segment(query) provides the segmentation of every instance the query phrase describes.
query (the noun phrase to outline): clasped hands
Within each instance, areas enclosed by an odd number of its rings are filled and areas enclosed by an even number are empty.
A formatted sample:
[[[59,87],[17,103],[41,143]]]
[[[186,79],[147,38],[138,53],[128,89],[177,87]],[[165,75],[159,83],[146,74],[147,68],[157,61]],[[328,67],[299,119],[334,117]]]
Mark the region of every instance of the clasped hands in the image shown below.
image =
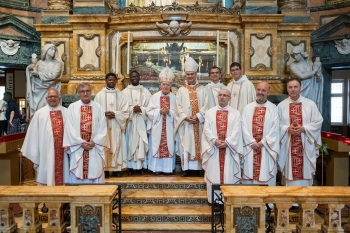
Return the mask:
[[[261,141],[259,142],[255,142],[250,145],[253,150],[257,150],[262,148],[263,147],[263,143]]]
[[[140,106],[136,105],[133,107],[133,113],[138,114],[136,113],[141,113],[142,111]]]
[[[96,144],[92,141],[88,142],[84,142],[81,146],[84,150],[91,150],[95,145]]]
[[[222,140],[216,139],[214,144],[217,148],[222,149],[227,147],[227,142],[226,144],[225,140]]]
[[[291,125],[288,127],[288,131],[291,135],[296,136],[300,135],[302,132],[306,132],[305,131],[304,127],[298,124],[299,125]]]
[[[112,111],[107,111],[106,110],[105,115],[108,119],[114,119],[115,117],[115,113]]]
[[[198,119],[199,118],[195,115],[193,116],[189,116],[185,118],[186,121],[192,124],[193,124],[197,123]]]
[[[165,115],[167,115],[169,113],[169,109],[167,108],[161,108],[160,110],[160,114]]]

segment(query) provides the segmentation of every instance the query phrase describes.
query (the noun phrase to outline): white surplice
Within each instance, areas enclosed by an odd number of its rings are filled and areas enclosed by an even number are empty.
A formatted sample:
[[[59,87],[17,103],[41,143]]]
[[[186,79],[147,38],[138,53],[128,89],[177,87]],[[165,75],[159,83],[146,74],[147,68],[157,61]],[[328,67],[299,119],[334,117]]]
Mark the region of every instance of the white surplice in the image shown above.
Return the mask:
[[[243,143],[241,127],[241,117],[239,112],[235,109],[229,106],[223,107],[217,106],[210,109],[206,112],[203,132],[202,137],[202,145],[201,149],[202,153],[202,166],[205,171],[205,175],[204,179],[207,184],[207,192],[208,200],[211,204],[211,184],[220,184],[220,170],[219,149],[215,145],[215,140],[219,138],[217,134],[216,115],[218,110],[227,110],[229,113],[228,118],[228,122],[225,140],[227,144],[225,157],[224,172],[224,184],[234,184],[239,183],[241,177],[240,158],[243,154]]]
[[[147,130],[149,133],[149,140],[148,163],[148,169],[153,172],[157,172],[172,173],[175,168],[175,161],[176,157],[175,155],[174,122],[174,112],[176,97],[174,94],[170,93],[167,95],[163,95],[161,91],[159,91],[152,96],[149,103],[147,110],[148,120],[149,118]],[[170,100],[170,107],[169,112],[166,116],[166,127],[167,143],[169,154],[169,158],[159,158],[159,148],[161,140],[162,128],[162,124],[164,116],[160,112],[160,96],[169,96]]]
[[[37,111],[36,111],[30,123],[27,131],[26,136],[21,149],[22,154],[34,163],[34,167],[36,171],[36,180],[38,184],[50,186],[55,186],[55,163],[54,140],[53,136],[51,120],[50,115],[50,111],[61,111],[64,124],[66,123],[66,115],[67,109],[60,105],[54,108],[47,105]],[[69,178],[69,165],[68,157],[66,153],[62,154],[63,160],[63,182],[68,184]]]
[[[259,104],[255,101],[246,106],[243,111],[242,118],[242,127],[244,146],[243,171],[242,178],[244,184],[267,184],[270,186],[276,186],[277,161],[279,150],[279,123],[278,110],[277,106],[267,100],[264,104]],[[260,173],[259,180],[253,180],[253,172],[254,151],[250,145],[256,141],[253,136],[253,121],[254,111],[255,107],[266,107],[266,110],[264,122],[264,128],[263,135],[261,141],[263,145],[261,149],[261,160]]]
[[[195,142],[194,129],[193,125],[185,120],[185,118],[192,115],[192,107],[190,101],[189,91],[184,87],[180,87],[177,92],[176,96],[175,111],[175,130],[174,132],[176,144],[176,152],[181,158],[182,170],[202,170],[202,164],[201,160],[193,160],[196,154],[195,146]],[[196,89],[198,102],[199,113],[196,114],[200,123],[199,126],[199,134],[202,135],[205,113],[208,109],[208,97],[207,92],[204,86],[201,86]],[[189,160],[188,152],[191,156],[191,159]],[[198,139],[201,141],[201,138]]]
[[[148,142],[146,124],[147,118],[146,111],[151,97],[151,93],[145,88],[141,85],[135,86],[130,85],[121,92],[126,96],[128,100],[129,108],[129,117],[126,130],[126,139],[128,147],[127,153],[128,157],[128,168],[131,168],[137,170],[144,168],[147,168],[147,164],[146,157],[148,149]],[[133,107],[137,105],[140,106],[142,113],[133,114]]]
[[[218,94],[221,89],[228,88],[225,85],[220,82],[216,83],[210,82],[205,87],[207,90],[209,106],[208,107],[209,109],[218,105]]]
[[[316,160],[319,154],[319,149],[321,145],[321,130],[323,119],[315,103],[307,98],[301,96],[297,101],[293,101],[290,97],[278,104],[278,108],[280,121],[280,155],[278,160],[278,164],[284,177],[286,182],[286,186],[310,186],[313,182],[313,175],[315,174],[316,166]],[[291,103],[297,103],[302,102],[302,121],[305,132],[301,133],[301,136],[303,148],[303,174],[304,180],[293,180],[292,171],[291,150],[290,152],[291,144],[291,135],[288,131],[288,127],[290,126],[290,120],[289,107]]]
[[[126,123],[129,116],[128,107],[128,101],[126,97],[118,88],[112,89],[103,88],[101,91],[96,94],[94,101],[100,104],[104,111],[109,111],[114,112],[116,118],[112,119],[105,117],[107,124],[107,131],[110,148],[109,150],[105,149],[106,161],[106,165],[105,170],[110,171],[121,171],[122,169],[127,167],[127,146],[125,137]]]
[[[255,88],[252,82],[248,80],[248,78],[244,75],[237,81],[233,80],[228,84],[227,88],[231,93],[231,97],[230,106],[236,109],[242,114],[243,112],[244,107],[248,104],[256,100],[256,93]]]
[[[80,100],[69,105],[64,132],[64,138],[63,147],[69,147],[70,151],[70,183],[104,183],[104,178],[105,156],[104,149],[109,147],[107,135],[107,127],[104,112],[100,104],[99,104],[91,100],[89,104],[85,104]],[[80,126],[81,120],[81,106],[92,106],[92,131],[91,140],[96,144],[89,152],[88,179],[83,179],[83,153],[84,149],[80,146],[86,141],[81,138]]]

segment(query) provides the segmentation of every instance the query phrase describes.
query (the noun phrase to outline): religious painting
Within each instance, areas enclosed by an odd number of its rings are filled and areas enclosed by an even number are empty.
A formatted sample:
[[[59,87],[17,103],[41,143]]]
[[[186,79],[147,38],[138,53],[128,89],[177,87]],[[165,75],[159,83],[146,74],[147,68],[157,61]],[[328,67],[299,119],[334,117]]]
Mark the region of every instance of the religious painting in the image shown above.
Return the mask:
[[[197,76],[199,82],[205,85],[210,82],[209,73],[210,68],[218,64],[220,68],[224,65],[225,53],[225,48],[220,46],[218,56],[215,42],[184,42],[168,41],[170,42],[158,43],[138,43],[131,47],[130,52],[130,71],[135,70],[139,72],[141,77],[141,83],[152,92],[155,92],[159,90],[158,74],[167,66],[171,69],[175,76],[173,84],[173,91],[185,83],[185,76],[184,63],[188,57],[192,57],[199,65]]]

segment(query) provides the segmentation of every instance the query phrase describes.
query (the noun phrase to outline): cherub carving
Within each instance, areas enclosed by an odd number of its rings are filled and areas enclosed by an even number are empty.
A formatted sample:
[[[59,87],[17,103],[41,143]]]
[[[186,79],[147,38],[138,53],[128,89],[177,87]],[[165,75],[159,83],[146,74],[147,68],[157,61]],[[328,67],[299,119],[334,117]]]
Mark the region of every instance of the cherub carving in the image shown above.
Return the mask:
[[[192,24],[192,22],[186,22],[180,23],[177,21],[172,20],[169,24],[165,23],[160,23],[156,22],[156,26],[160,29],[160,34],[165,35],[169,34],[171,36],[177,36],[181,33],[183,35],[185,35],[189,33],[190,31],[190,27]]]
[[[18,41],[14,41],[10,39],[11,40],[4,41],[6,40],[0,40],[0,45],[1,49],[4,53],[8,55],[12,55],[16,54],[18,50],[21,47],[19,46],[20,42]]]
[[[350,52],[350,39],[342,39],[340,40],[334,40],[335,44],[336,44],[335,46],[340,54],[349,54]]]

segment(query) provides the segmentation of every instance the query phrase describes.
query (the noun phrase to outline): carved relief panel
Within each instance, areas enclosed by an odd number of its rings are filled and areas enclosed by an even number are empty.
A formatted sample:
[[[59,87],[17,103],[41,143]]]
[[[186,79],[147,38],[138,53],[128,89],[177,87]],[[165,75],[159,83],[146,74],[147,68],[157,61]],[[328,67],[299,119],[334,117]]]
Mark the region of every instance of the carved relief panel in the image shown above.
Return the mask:
[[[250,37],[250,45],[249,49],[250,61],[250,70],[273,70],[273,61],[272,57],[273,53],[273,43],[272,34],[258,33],[256,34],[251,34]]]
[[[101,71],[101,39],[99,34],[78,34],[78,44],[76,52],[77,60],[77,70],[80,71]]]

